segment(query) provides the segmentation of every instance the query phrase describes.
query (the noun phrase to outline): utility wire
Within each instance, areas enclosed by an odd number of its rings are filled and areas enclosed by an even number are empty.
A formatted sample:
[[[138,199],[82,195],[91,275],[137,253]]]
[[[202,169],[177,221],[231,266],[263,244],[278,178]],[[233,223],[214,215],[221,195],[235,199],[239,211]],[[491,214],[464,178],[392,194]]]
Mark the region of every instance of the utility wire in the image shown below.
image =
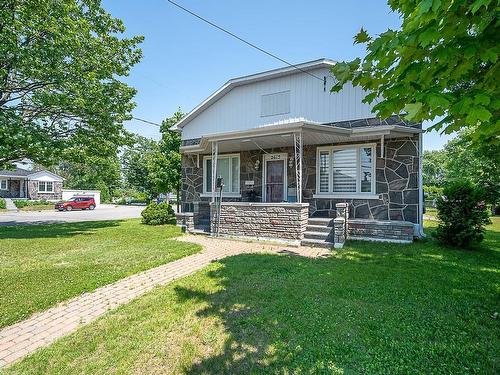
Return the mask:
[[[157,123],[153,122],[140,118],[136,117],[131,117],[134,119],[142,122],[145,123],[159,127],[161,127],[161,125]]]
[[[265,50],[250,42],[227,30],[210,21],[190,10],[171,0],[166,0],[166,1],[180,9],[197,18],[217,29],[248,45],[249,46],[271,57],[290,66],[319,80],[324,83],[324,78],[321,78],[301,68],[300,67],[285,60],[272,53]]]

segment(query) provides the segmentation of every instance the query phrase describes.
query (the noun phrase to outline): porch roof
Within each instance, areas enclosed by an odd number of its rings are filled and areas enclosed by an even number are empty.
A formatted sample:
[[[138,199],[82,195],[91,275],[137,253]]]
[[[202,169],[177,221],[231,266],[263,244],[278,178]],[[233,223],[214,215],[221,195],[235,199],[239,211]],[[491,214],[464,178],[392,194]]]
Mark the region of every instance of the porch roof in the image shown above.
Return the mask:
[[[198,144],[181,146],[181,153],[203,153],[210,152],[210,146],[212,142],[218,142],[219,152],[244,151],[258,149],[266,149],[293,146],[294,142],[292,134],[302,132],[303,145],[343,143],[347,142],[376,140],[383,136],[387,139],[408,136],[423,132],[420,128],[394,124],[348,128],[329,124],[322,124],[300,119],[296,119],[291,121],[283,122],[246,130],[211,134],[202,137]]]

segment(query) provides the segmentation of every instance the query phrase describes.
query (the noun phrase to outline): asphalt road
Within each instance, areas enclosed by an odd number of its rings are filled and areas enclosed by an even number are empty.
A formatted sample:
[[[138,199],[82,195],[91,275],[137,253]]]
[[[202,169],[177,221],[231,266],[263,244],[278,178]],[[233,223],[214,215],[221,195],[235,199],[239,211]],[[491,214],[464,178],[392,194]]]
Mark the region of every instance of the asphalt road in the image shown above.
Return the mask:
[[[23,212],[21,211],[16,212],[12,211],[0,213],[0,226],[15,225],[43,224],[73,222],[89,221],[112,220],[116,220],[140,217],[140,213],[145,208],[142,206],[119,206],[103,204],[92,211],[86,210],[74,210],[70,212],[63,211],[61,212],[55,210]]]

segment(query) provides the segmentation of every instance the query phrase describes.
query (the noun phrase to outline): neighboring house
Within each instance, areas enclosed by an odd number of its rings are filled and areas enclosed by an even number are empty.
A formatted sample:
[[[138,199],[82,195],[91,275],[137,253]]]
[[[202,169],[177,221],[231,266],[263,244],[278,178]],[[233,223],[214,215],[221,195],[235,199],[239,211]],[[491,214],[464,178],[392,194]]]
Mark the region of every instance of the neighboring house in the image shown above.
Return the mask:
[[[63,178],[55,174],[45,170],[34,171],[17,167],[13,170],[0,170],[0,197],[5,198],[25,198],[35,200],[41,199],[52,200],[58,200],[62,198],[62,194]]]
[[[230,80],[173,127],[181,132],[182,174],[182,214],[177,219],[189,230],[210,222],[210,230],[229,236],[252,237],[283,240],[288,242],[331,245],[334,241],[333,220],[347,203],[348,215],[342,213],[347,235],[353,238],[382,239],[406,243],[422,233],[422,186],[421,177],[422,135],[421,124],[413,124],[396,115],[386,119],[376,119],[371,106],[362,102],[365,92],[360,88],[347,84],[338,94],[329,91],[334,82],[328,70],[336,62],[322,59],[314,61]],[[223,200],[218,218],[216,202],[219,194],[214,188],[217,176],[224,177]]]

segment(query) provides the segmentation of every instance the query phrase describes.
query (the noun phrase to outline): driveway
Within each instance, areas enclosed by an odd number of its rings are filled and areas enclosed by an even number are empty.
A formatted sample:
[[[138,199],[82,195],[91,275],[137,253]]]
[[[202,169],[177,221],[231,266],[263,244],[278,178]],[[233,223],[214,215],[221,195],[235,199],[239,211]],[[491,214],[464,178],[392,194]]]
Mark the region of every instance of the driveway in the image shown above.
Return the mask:
[[[140,213],[146,207],[142,206],[119,206],[103,204],[92,211],[86,210],[76,210],[69,212],[61,212],[53,210],[44,211],[16,212],[8,212],[0,213],[0,226],[14,225],[39,224],[59,223],[70,222],[91,221],[110,220],[116,220],[140,217]]]

